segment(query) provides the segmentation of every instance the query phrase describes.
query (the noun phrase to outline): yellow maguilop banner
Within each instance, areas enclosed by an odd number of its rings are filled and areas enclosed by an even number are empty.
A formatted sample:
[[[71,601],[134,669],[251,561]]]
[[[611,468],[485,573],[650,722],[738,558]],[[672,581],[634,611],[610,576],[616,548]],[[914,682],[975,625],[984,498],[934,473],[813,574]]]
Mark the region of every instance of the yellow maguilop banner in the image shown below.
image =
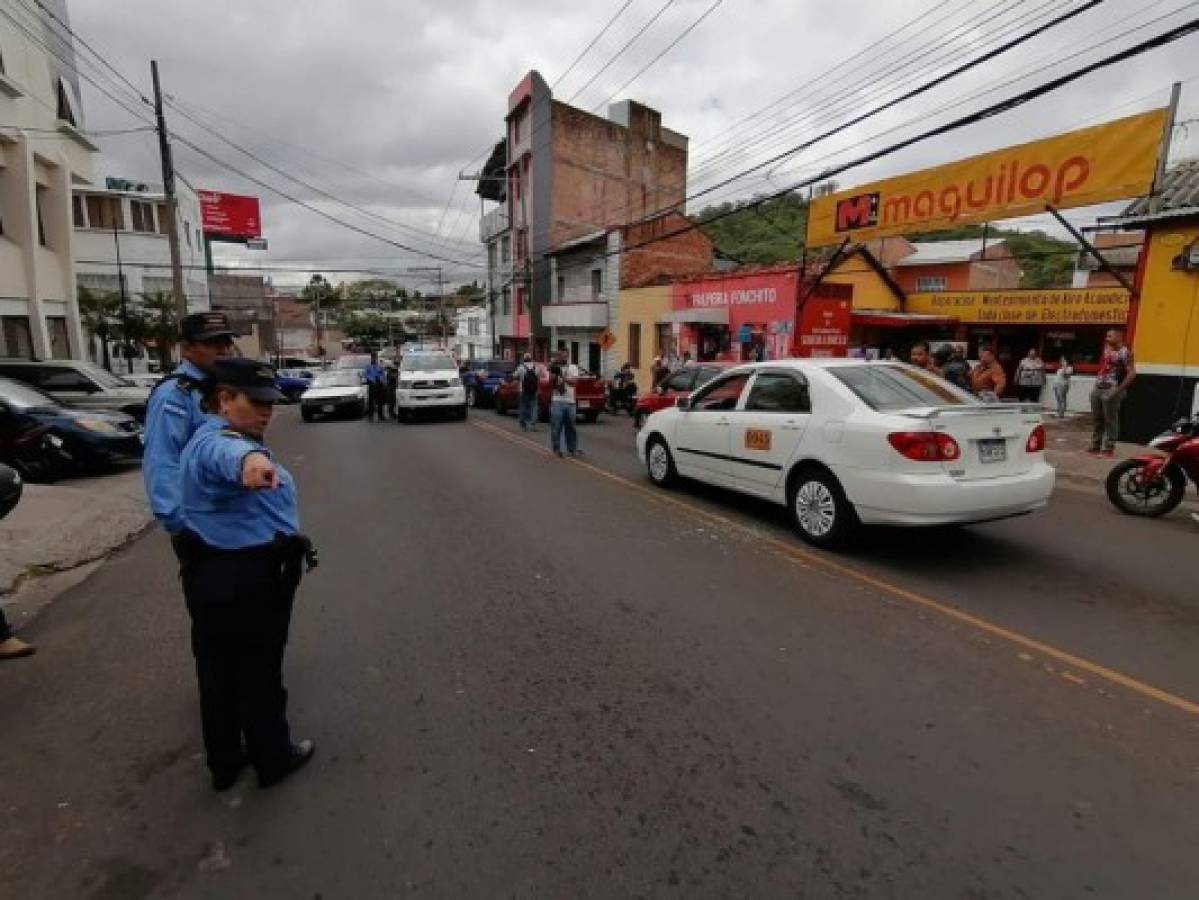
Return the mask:
[[[1157,110],[905,175],[812,200],[807,229],[807,244],[815,246],[916,232],[949,229],[964,225],[1042,213],[1048,204],[1066,209],[1148,194],[1152,187],[1168,111]]]

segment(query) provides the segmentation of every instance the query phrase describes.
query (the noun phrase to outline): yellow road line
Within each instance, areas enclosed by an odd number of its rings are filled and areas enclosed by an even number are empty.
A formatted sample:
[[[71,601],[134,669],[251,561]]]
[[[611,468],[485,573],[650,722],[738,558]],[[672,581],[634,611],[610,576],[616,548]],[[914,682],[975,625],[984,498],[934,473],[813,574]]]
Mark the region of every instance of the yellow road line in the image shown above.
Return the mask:
[[[739,522],[625,478],[575,458],[568,461],[591,473],[617,483],[629,490],[657,502],[677,507],[710,522],[745,533],[792,561],[852,580],[885,594],[945,617],[1082,671],[1191,715],[1199,716],[1199,703],[1041,641],[836,561],[825,554],[810,551],[758,532]],[[548,455],[549,450],[504,429],[472,420],[472,425],[528,449]]]

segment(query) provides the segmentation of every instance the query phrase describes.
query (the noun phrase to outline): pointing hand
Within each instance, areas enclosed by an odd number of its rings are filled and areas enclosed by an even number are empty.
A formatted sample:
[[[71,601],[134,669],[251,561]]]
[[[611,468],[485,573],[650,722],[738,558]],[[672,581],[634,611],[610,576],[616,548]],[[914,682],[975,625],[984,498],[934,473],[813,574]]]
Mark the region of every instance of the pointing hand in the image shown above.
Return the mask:
[[[243,461],[242,472],[242,482],[245,487],[252,489],[275,489],[278,485],[278,476],[276,468],[271,461],[264,453],[254,452],[247,455]]]

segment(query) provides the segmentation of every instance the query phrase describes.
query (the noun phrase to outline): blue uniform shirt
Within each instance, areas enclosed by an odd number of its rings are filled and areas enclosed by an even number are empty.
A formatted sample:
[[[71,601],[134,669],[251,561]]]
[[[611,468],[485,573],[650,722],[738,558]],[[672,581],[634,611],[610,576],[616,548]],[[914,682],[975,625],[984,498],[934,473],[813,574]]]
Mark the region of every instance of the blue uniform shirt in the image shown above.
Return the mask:
[[[385,377],[383,369],[379,364],[372,362],[366,366],[363,372],[364,378],[368,383],[382,385],[385,381]]]
[[[278,476],[277,488],[251,489],[242,485],[242,464],[248,453],[259,452],[271,457],[270,452],[260,443],[231,429],[226,419],[210,414],[183,452],[180,467],[182,494],[182,515],[188,529],[195,532],[207,545],[221,549],[241,549],[270,543],[279,532],[292,536],[299,533],[297,498],[292,476],[272,457]]]
[[[159,386],[152,392],[147,405],[143,475],[145,488],[153,514],[171,534],[181,533],[185,528],[180,509],[179,460],[184,447],[205,419],[198,390],[186,390],[177,379]],[[190,361],[184,360],[173,372],[195,382],[205,381],[207,376]]]

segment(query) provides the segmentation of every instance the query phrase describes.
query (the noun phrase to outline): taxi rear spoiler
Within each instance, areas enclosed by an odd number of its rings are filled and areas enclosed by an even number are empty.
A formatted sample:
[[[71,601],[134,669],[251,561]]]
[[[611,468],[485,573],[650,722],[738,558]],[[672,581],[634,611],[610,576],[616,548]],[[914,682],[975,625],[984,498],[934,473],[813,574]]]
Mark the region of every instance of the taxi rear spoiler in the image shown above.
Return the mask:
[[[1024,415],[1029,414],[1041,415],[1042,407],[1036,404],[989,403],[978,405],[951,405],[930,407],[898,413],[907,417],[923,419],[933,419],[943,415],[971,415],[1002,412]]]

